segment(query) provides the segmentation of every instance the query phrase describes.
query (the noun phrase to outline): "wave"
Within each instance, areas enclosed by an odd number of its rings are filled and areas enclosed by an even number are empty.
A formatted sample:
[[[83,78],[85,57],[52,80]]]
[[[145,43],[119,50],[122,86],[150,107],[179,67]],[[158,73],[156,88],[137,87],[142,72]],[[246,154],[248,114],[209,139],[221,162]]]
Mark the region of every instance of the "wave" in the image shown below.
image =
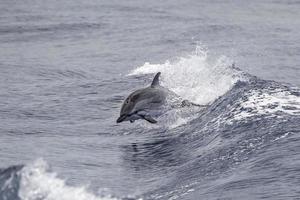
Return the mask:
[[[216,59],[209,55],[207,50],[199,46],[197,46],[195,51],[185,57],[181,57],[172,63],[168,60],[162,64],[151,64],[147,62],[142,66],[138,67],[132,71],[129,75],[137,75],[161,72],[161,84],[171,90],[183,98],[198,104],[208,104],[213,102],[217,98],[226,92],[239,80],[245,78],[241,72],[241,71],[234,67],[232,60],[225,56],[221,56]]]
[[[221,56],[215,59],[210,56],[207,49],[197,46],[195,51],[187,56],[178,58],[174,63],[167,60],[164,64],[151,64],[147,62],[143,65],[135,69],[129,73],[130,76],[154,73],[159,71],[162,72],[161,79],[161,84],[181,97],[197,104],[209,105],[213,105],[218,98],[220,98],[230,91],[236,91],[238,87],[232,88],[236,85],[242,85],[241,83],[254,87],[240,94],[242,98],[234,102],[234,107],[228,112],[232,114],[231,118],[221,118],[229,123],[235,121],[266,114],[275,115],[279,112],[295,115],[299,115],[300,105],[299,97],[297,92],[298,88],[294,88],[290,86],[265,80],[263,84],[260,83],[264,81],[243,72],[235,66],[231,59]],[[195,118],[200,114],[200,110],[187,109],[187,111],[179,110],[175,110],[169,114],[170,117],[162,116],[167,119],[162,123],[167,125],[171,128],[175,128]],[[228,99],[233,99],[229,95]]]
[[[286,163],[285,158],[300,159],[292,153],[299,143],[300,97],[300,89],[287,84],[264,80],[245,73],[233,66],[229,58],[222,56],[211,62],[206,51],[198,47],[194,53],[186,57],[182,57],[174,62],[167,61],[163,64],[154,64],[146,63],[132,71],[129,75],[139,75],[162,71],[162,84],[182,97],[199,104],[208,104],[208,107],[200,111],[196,111],[189,113],[194,116],[187,119],[180,125],[168,130],[166,134],[174,135],[166,139],[162,137],[161,142],[168,144],[159,152],[155,151],[152,158],[146,158],[163,165],[176,166],[176,171],[165,176],[173,178],[167,186],[163,186],[146,194],[147,199],[196,199],[200,197],[204,199],[217,199],[221,197],[226,199],[258,199],[267,196],[271,199],[281,199],[297,197],[296,187],[293,180],[286,174],[293,173],[295,177],[300,175],[292,163]],[[147,144],[136,144],[141,149],[145,148],[149,154],[150,149]],[[162,158],[161,153],[171,151],[173,156]],[[270,157],[275,158],[278,165],[270,165]],[[281,187],[283,181],[292,187],[289,188]],[[287,144],[291,150],[285,149]],[[139,164],[145,167],[145,162]],[[272,186],[270,186],[269,180],[272,180]],[[240,177],[240,173],[247,175]],[[269,167],[257,167],[265,165]],[[275,193],[276,189],[280,194]],[[135,155],[135,159],[140,155]],[[181,155],[185,155],[183,159]]]
[[[78,187],[70,186],[65,183],[65,180],[59,178],[56,173],[51,171],[47,163],[43,159],[39,159],[34,162],[30,164],[23,166],[13,166],[6,169],[0,170],[0,199],[15,200],[76,200],[118,200],[118,198],[108,195],[105,196],[100,194],[98,195],[94,194],[85,187],[84,186]]]
[[[299,122],[300,118],[300,89],[280,83],[262,80],[255,77],[249,77],[248,82],[237,81],[235,85],[223,95],[217,99],[206,109],[198,113],[198,116],[185,124],[170,131],[177,134],[175,139],[165,139],[170,144],[160,151],[164,152],[173,151],[173,161],[169,158],[160,158],[159,154],[150,159],[156,160],[157,164],[161,160],[168,160],[168,165],[177,166],[176,172],[166,175],[168,177],[172,176],[174,181],[170,181],[169,185],[147,193],[148,199],[196,199],[200,197],[204,199],[217,199],[221,198],[228,199],[259,199],[267,196],[271,199],[279,199],[294,198],[298,196],[295,181],[290,174],[294,177],[299,176],[295,164],[285,161],[290,159],[294,160],[300,158],[294,152],[300,140],[299,136],[300,130]],[[185,158],[174,157],[177,153]],[[289,188],[283,187],[283,183],[289,185]]]

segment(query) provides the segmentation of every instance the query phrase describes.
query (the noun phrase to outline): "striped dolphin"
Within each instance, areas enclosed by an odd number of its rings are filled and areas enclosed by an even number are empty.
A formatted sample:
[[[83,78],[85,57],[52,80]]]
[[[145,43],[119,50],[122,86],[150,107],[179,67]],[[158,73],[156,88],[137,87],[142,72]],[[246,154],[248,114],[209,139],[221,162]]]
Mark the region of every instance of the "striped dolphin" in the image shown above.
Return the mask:
[[[151,123],[157,123],[154,117],[158,116],[163,107],[165,103],[168,92],[166,89],[159,85],[159,77],[161,73],[159,71],[155,76],[150,86],[133,92],[125,100],[121,108],[120,115],[116,122],[120,123],[124,121],[130,121],[132,124],[136,120],[143,119]]]

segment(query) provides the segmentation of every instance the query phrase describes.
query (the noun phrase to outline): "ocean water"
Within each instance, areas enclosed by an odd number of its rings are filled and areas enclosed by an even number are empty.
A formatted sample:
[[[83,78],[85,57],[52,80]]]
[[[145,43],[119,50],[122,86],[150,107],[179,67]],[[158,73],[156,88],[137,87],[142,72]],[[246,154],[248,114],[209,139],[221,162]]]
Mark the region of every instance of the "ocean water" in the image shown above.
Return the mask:
[[[30,0],[19,1],[11,0],[0,0],[0,200],[102,200],[157,199],[161,200],[236,199],[300,199],[300,19],[300,2],[296,0],[266,0],[242,1],[232,0],[144,1],[130,0],[126,1]],[[161,84],[181,97],[195,103],[208,105],[204,110],[197,107],[175,108],[159,119],[158,124],[150,124],[141,120],[131,123],[116,124],[122,102],[132,91],[150,84],[154,75],[158,70],[162,73]]]

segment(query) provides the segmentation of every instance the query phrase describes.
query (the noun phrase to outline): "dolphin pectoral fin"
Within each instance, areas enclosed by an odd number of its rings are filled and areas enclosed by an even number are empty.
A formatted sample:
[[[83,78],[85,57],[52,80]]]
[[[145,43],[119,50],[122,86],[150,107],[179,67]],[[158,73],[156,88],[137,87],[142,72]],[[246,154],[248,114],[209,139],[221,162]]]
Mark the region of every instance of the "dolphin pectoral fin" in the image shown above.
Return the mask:
[[[151,87],[154,88],[154,87],[159,85],[159,77],[161,73],[162,72],[158,72],[155,76],[152,82]]]
[[[141,116],[144,117],[142,118],[151,123],[156,123],[158,122],[149,115]]]

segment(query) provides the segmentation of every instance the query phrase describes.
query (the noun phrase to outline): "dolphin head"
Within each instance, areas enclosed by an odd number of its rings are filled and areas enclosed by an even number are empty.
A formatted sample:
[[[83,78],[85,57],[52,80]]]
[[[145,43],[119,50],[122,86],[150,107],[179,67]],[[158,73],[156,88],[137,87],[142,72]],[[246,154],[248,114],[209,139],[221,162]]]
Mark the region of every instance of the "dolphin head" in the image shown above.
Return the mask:
[[[134,115],[134,111],[133,111],[135,103],[134,103],[131,94],[124,102],[121,109],[120,113],[120,117],[118,118],[116,122],[118,123],[122,123],[121,122],[130,120],[129,118],[133,113]]]

